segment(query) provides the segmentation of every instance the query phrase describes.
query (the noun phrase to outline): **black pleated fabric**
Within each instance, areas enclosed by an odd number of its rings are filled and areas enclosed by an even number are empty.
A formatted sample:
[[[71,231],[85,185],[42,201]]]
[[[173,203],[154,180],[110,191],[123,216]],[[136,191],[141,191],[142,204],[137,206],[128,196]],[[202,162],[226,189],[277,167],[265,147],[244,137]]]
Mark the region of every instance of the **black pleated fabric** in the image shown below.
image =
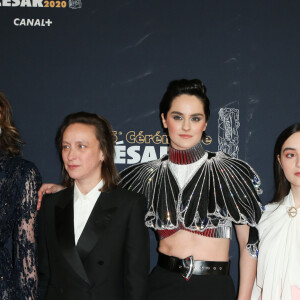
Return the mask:
[[[236,224],[247,224],[253,228],[257,225],[262,213],[262,207],[258,195],[261,191],[260,186],[260,179],[253,169],[244,161],[232,158],[221,152],[216,153],[206,152],[201,150],[198,157],[201,161],[200,165],[183,189],[179,188],[174,175],[168,166],[169,162],[167,156],[157,160],[132,166],[121,172],[121,185],[125,188],[144,194],[148,201],[148,210],[145,217],[146,225],[156,230],[173,230],[181,226],[192,231],[203,231],[207,229],[217,229],[220,220],[227,220]],[[258,242],[257,230],[254,228],[250,230],[249,243],[253,250],[251,255],[255,255]],[[182,157],[177,153],[174,157]]]

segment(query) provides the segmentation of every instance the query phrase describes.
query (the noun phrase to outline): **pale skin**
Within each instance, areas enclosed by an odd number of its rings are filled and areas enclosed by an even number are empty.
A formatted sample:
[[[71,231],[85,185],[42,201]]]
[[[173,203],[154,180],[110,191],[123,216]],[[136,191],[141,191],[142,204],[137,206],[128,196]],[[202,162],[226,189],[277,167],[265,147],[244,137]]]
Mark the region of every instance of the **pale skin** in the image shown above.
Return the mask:
[[[77,186],[81,193],[86,194],[100,182],[101,178],[101,168],[104,157],[103,153],[100,148],[99,143],[96,137],[94,126],[79,123],[75,123],[68,126],[63,133],[62,144],[62,156],[65,168],[71,178],[74,179]]]
[[[203,104],[201,100],[195,96],[187,95],[184,94],[177,97],[173,100],[169,111],[166,116],[161,115],[163,125],[168,131],[172,147],[179,150],[189,149],[195,145],[201,140],[202,134],[207,125]],[[194,234],[180,229],[178,232],[160,241],[158,251],[170,256],[174,256],[182,259],[192,255],[195,260],[218,261],[229,261],[229,256],[230,240],[223,238],[211,238]],[[240,282],[238,300],[250,300],[253,285],[256,273],[256,259],[250,256],[246,248],[249,234],[249,225],[236,225],[236,231],[240,249]],[[44,184],[39,192],[40,200],[43,193],[50,193],[56,191],[62,187],[51,184]]]
[[[282,168],[286,178],[291,184],[291,189],[295,203],[296,208],[300,208],[300,132],[296,132],[287,139],[282,146],[280,157],[278,154],[277,158]]]

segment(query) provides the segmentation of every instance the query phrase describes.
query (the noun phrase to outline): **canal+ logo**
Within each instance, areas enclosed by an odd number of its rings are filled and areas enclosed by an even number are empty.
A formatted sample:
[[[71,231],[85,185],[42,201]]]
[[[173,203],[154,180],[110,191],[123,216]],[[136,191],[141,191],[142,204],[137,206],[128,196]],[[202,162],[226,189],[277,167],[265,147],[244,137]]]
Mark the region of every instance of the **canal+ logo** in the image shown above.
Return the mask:
[[[34,8],[38,8],[42,7],[47,8],[66,8],[67,6],[72,9],[78,9],[82,7],[82,1],[80,0],[67,0],[69,1],[63,0],[0,0],[0,7],[19,7]]]

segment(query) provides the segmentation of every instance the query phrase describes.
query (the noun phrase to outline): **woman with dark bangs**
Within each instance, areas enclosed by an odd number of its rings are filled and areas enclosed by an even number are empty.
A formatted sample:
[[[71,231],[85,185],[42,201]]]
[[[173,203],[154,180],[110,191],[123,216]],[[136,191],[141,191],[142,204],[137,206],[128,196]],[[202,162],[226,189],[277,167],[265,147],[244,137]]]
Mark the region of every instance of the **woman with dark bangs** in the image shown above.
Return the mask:
[[[300,299],[300,259],[299,255],[300,247],[300,148],[300,123],[296,123],[285,129],[278,137],[275,145],[274,154],[274,164],[275,194],[271,203],[267,205],[258,226],[260,241],[257,272],[257,275],[252,294],[252,300],[295,300]]]

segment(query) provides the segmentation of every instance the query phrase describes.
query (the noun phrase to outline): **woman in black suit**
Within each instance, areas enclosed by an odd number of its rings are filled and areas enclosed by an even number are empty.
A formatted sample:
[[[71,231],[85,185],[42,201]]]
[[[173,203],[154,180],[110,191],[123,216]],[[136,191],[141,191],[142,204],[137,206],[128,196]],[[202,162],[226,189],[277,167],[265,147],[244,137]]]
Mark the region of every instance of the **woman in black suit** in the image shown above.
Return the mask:
[[[97,115],[84,112],[80,112],[67,116],[58,131],[56,141],[63,165],[63,185],[68,188],[56,193],[45,196],[40,213],[39,234],[39,269],[41,298],[58,300],[106,299],[110,300],[133,299],[141,300],[145,298],[146,283],[149,265],[149,250],[148,232],[144,225],[145,199],[139,195],[117,187],[117,171],[113,161],[114,157],[113,135],[111,126],[105,119]]]

